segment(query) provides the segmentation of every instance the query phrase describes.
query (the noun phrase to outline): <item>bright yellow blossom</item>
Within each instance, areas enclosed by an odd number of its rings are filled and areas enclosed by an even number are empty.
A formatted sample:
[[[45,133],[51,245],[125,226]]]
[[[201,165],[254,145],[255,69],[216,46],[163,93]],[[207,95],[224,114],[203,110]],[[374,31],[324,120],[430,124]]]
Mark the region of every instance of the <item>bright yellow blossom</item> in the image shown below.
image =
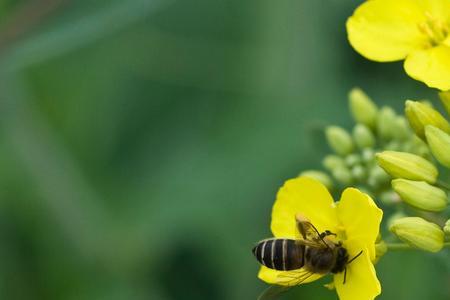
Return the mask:
[[[360,54],[367,58],[375,61],[384,62],[396,61],[405,59],[404,67],[408,75],[415,79],[423,82],[429,86],[445,91],[450,89],[450,0],[373,0],[365,2],[356,9],[354,13],[347,21],[347,30],[350,43]]]
[[[316,180],[305,177],[301,177],[294,179],[288,180],[279,191],[272,212],[271,231],[276,238],[298,238],[298,233],[296,227],[295,214],[300,213],[310,220],[320,232],[327,230],[337,233],[337,237],[349,253],[349,257],[353,257],[362,251],[361,255],[347,266],[347,277],[344,285],[344,273],[334,274],[334,285],[341,300],[371,300],[381,293],[381,288],[373,264],[376,255],[375,242],[379,233],[379,228],[382,217],[382,212],[369,196],[354,188],[347,188],[343,193],[339,202],[335,203],[325,186]],[[278,271],[262,266],[258,277],[267,283],[279,285],[289,285],[292,276],[298,276],[296,271]],[[303,283],[314,281],[324,275],[315,275],[307,278]]]

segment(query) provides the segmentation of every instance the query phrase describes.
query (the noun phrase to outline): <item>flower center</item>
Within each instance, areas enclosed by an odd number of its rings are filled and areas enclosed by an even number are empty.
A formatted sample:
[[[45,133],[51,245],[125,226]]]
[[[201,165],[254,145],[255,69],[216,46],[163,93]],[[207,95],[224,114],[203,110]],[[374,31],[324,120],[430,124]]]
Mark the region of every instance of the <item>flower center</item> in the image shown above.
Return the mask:
[[[430,46],[433,47],[438,45],[442,43],[448,36],[450,31],[450,27],[449,23],[437,18],[433,16],[428,12],[425,13],[427,20],[419,24],[419,30],[429,38]]]
[[[345,229],[342,225],[339,225],[337,229],[338,229],[337,232],[337,238],[341,241],[343,241],[347,239],[347,237]]]
[[[343,241],[347,240],[347,237],[345,229],[342,225],[337,226],[337,230],[333,232],[332,233],[331,235],[327,235],[326,238],[336,244],[340,242],[345,242]]]

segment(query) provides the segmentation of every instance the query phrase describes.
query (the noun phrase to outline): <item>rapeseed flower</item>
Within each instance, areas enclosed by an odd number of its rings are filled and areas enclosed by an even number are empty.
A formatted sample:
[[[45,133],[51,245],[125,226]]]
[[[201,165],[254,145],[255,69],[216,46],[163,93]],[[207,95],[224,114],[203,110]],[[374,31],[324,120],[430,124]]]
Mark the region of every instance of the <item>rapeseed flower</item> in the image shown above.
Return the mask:
[[[356,51],[368,59],[380,62],[391,62],[405,59],[404,67],[407,74],[413,78],[423,82],[430,87],[437,88],[444,91],[450,90],[450,0],[371,0],[361,4],[347,22],[347,30],[350,43]]]
[[[381,291],[381,287],[376,275],[373,263],[376,257],[375,243],[379,232],[379,228],[383,213],[369,196],[354,188],[347,188],[343,193],[339,202],[335,203],[326,187],[315,179],[304,177],[288,180],[279,191],[272,212],[271,231],[276,238],[298,238],[299,234],[296,225],[295,217],[298,212],[307,217],[320,233],[329,230],[337,234],[337,240],[342,242],[344,247],[348,252],[350,259],[362,251],[361,255],[347,266],[347,276],[344,284],[344,272],[334,274],[334,285],[341,300],[367,300],[375,298]],[[278,271],[262,266],[257,277],[268,283],[283,286],[289,286],[293,277],[298,276],[296,271]],[[306,283],[316,280],[325,275],[315,274],[301,283]]]

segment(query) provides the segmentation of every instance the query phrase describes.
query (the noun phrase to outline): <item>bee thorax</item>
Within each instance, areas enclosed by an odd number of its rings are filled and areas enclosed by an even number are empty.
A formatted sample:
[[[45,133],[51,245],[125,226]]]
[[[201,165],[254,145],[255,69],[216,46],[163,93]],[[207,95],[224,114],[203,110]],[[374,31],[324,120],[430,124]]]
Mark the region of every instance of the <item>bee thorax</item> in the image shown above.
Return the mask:
[[[346,267],[347,263],[348,263],[349,257],[348,253],[346,249],[342,247],[338,247],[337,250],[336,255],[336,259],[335,264],[332,270],[330,271],[333,273],[338,273],[343,272]]]
[[[319,248],[307,247],[305,255],[305,261],[306,263],[305,267],[309,270],[314,273],[325,274],[331,272],[335,264],[336,258],[335,251],[329,248]]]

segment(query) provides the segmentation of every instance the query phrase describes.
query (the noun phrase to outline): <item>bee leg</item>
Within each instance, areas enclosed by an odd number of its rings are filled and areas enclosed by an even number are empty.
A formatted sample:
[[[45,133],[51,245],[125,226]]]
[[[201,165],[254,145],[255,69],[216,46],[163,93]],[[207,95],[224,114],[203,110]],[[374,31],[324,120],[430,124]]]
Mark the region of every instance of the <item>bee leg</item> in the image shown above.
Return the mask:
[[[347,266],[349,264],[357,258],[363,253],[362,249],[360,252],[347,262]],[[343,283],[344,285],[346,281],[347,267],[345,267],[344,272],[344,278]]]

